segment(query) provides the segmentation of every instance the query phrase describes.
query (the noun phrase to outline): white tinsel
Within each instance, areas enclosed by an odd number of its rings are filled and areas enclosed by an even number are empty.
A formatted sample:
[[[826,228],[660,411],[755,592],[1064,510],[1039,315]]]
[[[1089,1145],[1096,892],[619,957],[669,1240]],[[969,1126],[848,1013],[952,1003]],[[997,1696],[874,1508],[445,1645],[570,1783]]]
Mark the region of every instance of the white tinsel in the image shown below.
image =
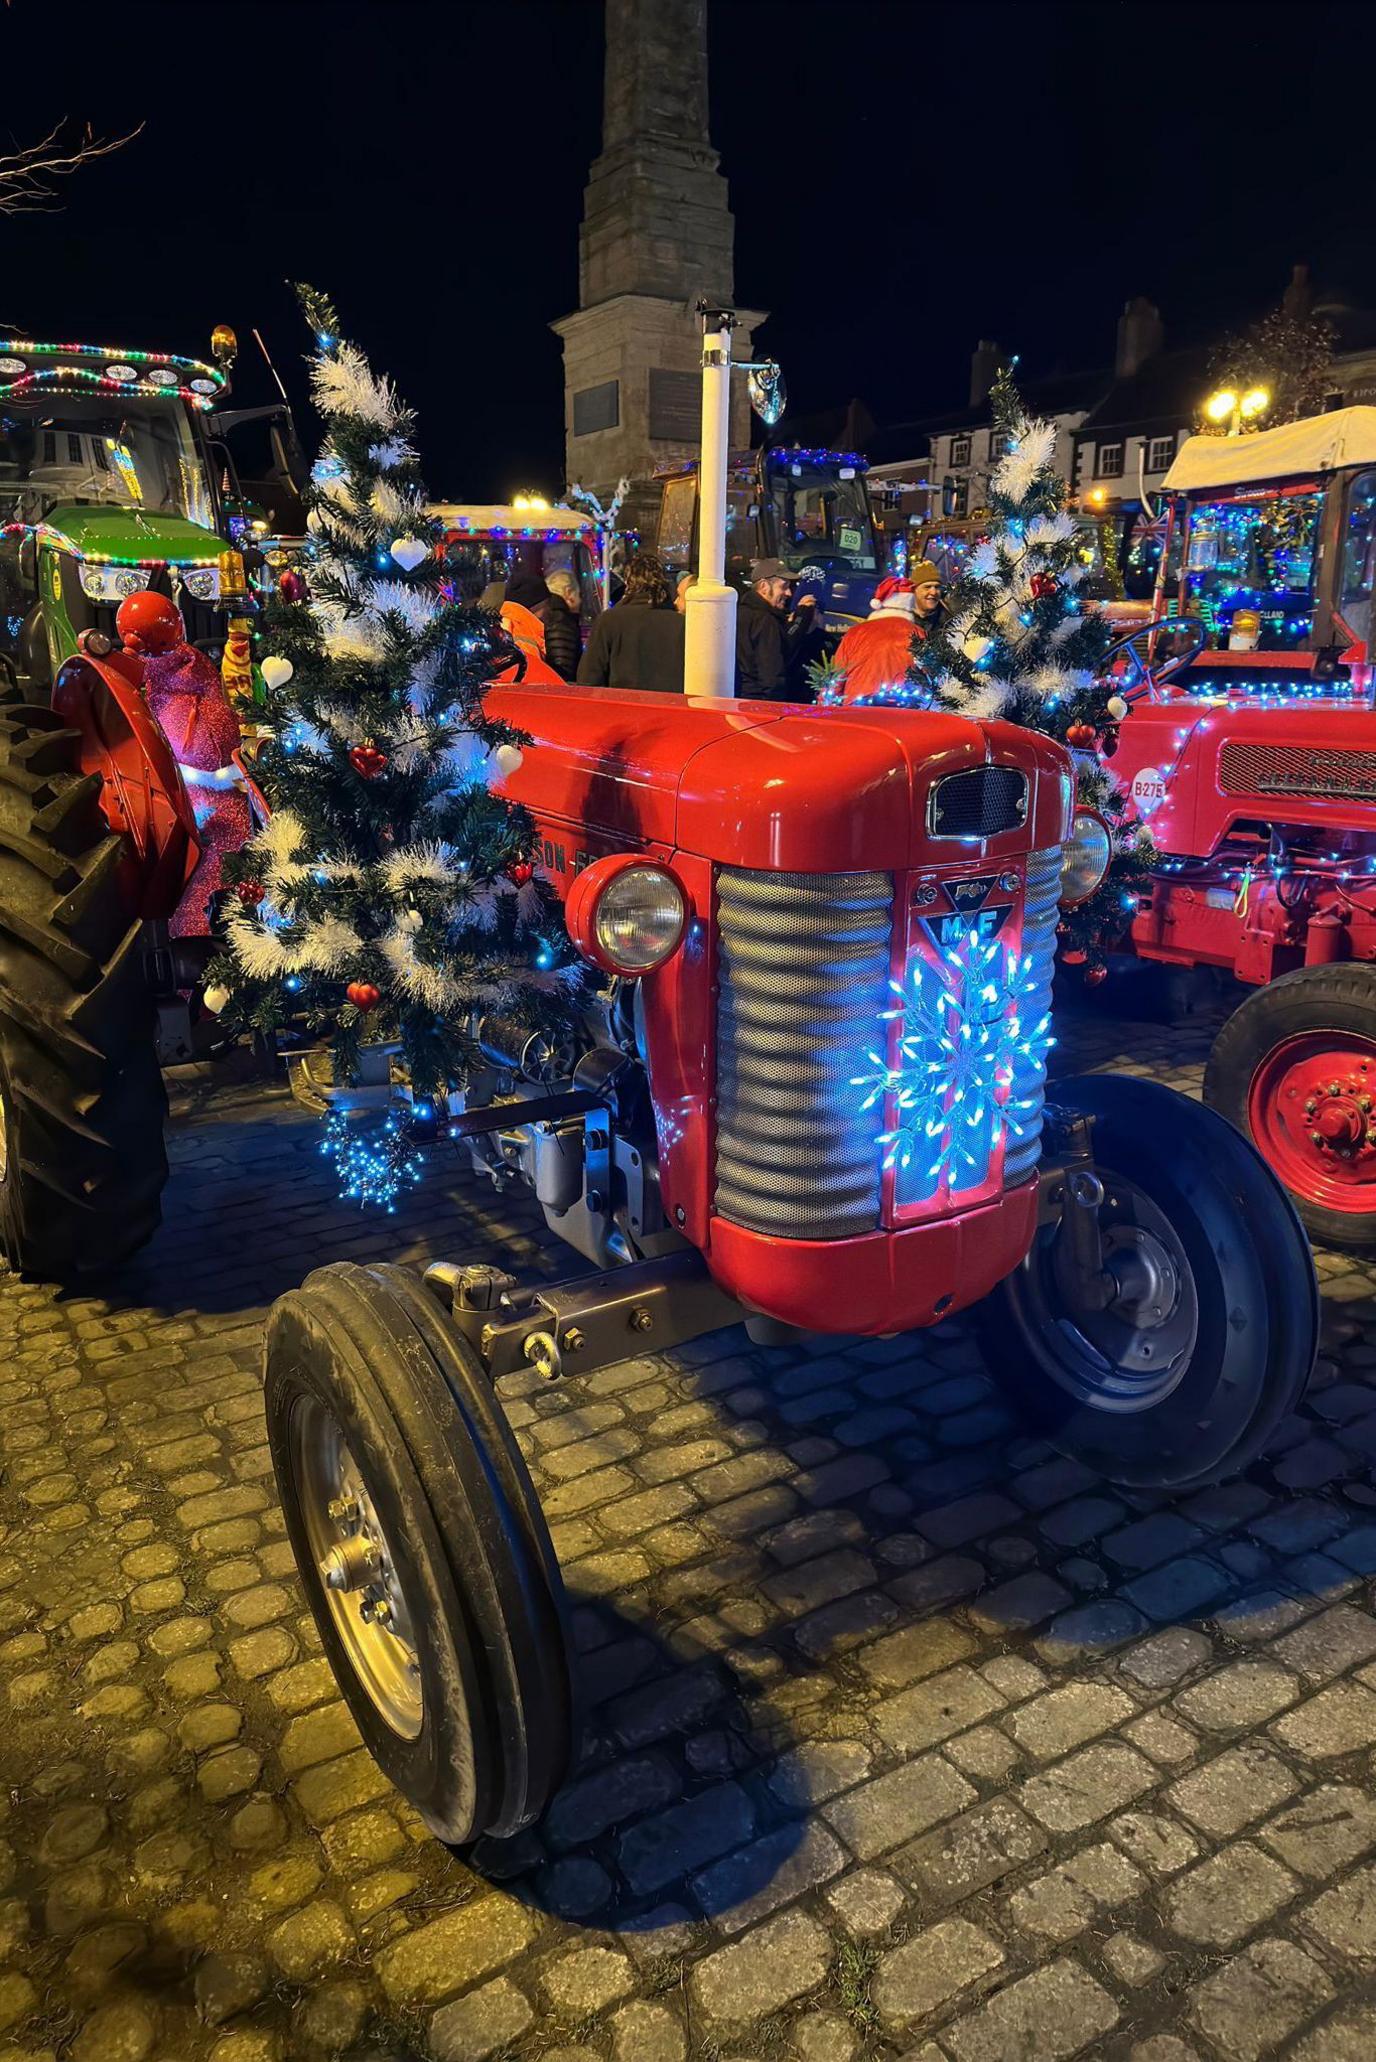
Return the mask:
[[[1025,533],[1028,544],[1034,547],[1043,547],[1071,541],[1075,533],[1075,522],[1067,512],[1063,511],[1055,517],[1039,516],[1028,523]]]
[[[457,985],[446,973],[419,958],[415,952],[413,932],[407,927],[397,922],[380,938],[379,945],[399,987],[407,997],[426,1007],[439,1011],[447,1009],[457,998]]]
[[[1031,419],[1022,424],[1012,444],[994,469],[991,485],[995,493],[1016,503],[1024,500],[1038,475],[1051,463],[1055,451],[1056,430],[1053,423]]]
[[[970,578],[980,581],[994,580],[998,575],[998,561],[997,548],[992,538],[986,538],[976,545],[969,557],[967,569]]]
[[[408,635],[416,636],[430,625],[444,603],[434,591],[392,579],[371,582],[366,593],[366,606],[376,614],[388,613],[400,616]]]
[[[381,468],[395,469],[413,461],[417,455],[415,449],[407,439],[394,436],[369,447],[368,456],[371,463]]]
[[[1010,697],[1011,687],[1009,682],[994,676],[984,678],[964,692],[959,711],[974,720],[993,720],[1001,715]]]
[[[255,919],[244,908],[231,908],[225,920],[226,932],[233,953],[244,972],[252,978],[265,980],[272,979],[290,970],[290,957],[286,941],[272,928]]]
[[[1047,661],[1033,668],[1019,679],[1019,688],[1043,698],[1057,696],[1067,698],[1086,691],[1093,685],[1093,675],[1081,669],[1061,667]]]
[[[363,949],[363,941],[353,926],[337,916],[327,915],[299,926],[297,941],[292,956],[294,966],[322,972],[342,974],[350,963]]]
[[[388,894],[399,899],[416,883],[421,882],[442,886],[462,881],[467,871],[466,863],[459,859],[451,847],[438,840],[392,850],[382,862],[380,869]]]
[[[395,393],[388,381],[373,374],[363,354],[351,343],[343,343],[333,354],[320,356],[313,362],[312,381],[317,405],[323,415],[340,414],[360,419],[386,432],[397,422],[399,408]]]

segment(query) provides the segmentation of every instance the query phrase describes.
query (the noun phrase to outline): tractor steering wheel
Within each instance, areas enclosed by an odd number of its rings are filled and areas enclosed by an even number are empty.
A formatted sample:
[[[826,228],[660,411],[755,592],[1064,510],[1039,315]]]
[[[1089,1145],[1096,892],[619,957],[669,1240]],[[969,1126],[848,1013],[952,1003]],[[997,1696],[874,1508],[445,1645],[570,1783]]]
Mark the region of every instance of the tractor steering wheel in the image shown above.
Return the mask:
[[[1116,691],[1129,704],[1155,693],[1190,664],[1204,647],[1208,633],[1206,624],[1198,617],[1161,617],[1138,627],[1109,646],[1102,662],[1105,675],[1110,675],[1113,661],[1121,654],[1128,655],[1136,676],[1130,685],[1118,685]],[[1185,634],[1186,644],[1155,665],[1138,648],[1140,641],[1162,631],[1170,632],[1175,639]]]

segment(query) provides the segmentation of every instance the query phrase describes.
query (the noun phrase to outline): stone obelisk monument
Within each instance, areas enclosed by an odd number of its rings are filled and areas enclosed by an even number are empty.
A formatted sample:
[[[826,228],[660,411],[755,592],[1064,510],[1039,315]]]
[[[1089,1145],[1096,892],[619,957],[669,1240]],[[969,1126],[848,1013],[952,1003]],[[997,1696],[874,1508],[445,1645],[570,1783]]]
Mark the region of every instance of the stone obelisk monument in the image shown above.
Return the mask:
[[[708,136],[706,0],[605,0],[606,46],[602,151],[590,170],[580,237],[579,310],[552,325],[564,343],[566,476],[605,496],[623,474],[644,482],[659,464],[696,454],[698,444],[700,337],[694,304],[701,298],[730,306],[734,293],[734,225],[724,176]],[[748,406],[742,377],[734,381],[732,444],[748,444]],[[744,309],[734,348],[738,359],[751,356],[751,330],[764,312]],[[647,515],[647,496],[633,497]]]

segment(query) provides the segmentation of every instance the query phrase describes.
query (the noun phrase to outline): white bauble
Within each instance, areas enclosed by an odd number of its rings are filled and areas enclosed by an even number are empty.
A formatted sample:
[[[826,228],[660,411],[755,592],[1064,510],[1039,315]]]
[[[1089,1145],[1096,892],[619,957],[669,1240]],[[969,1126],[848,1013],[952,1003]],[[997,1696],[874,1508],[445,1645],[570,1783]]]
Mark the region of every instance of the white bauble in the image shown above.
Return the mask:
[[[992,648],[994,640],[986,636],[978,635],[970,635],[963,640],[961,648],[965,657],[975,664],[985,657]]]
[[[1121,696],[1113,695],[1108,700],[1106,706],[1106,713],[1113,721],[1118,722],[1122,721],[1128,713],[1128,704]]]
[[[512,744],[503,744],[495,749],[492,755],[492,762],[497,773],[504,778],[515,774],[523,763],[523,753],[520,747]]]
[[[422,923],[421,912],[412,906],[398,913],[397,920],[398,925],[404,932],[413,933],[418,931]]]
[[[265,685],[269,691],[274,691],[286,685],[293,675],[294,667],[290,660],[279,656],[270,656],[261,661],[260,670]]]
[[[407,572],[415,569],[430,553],[430,547],[421,540],[410,535],[395,539],[390,547],[391,557]]]
[[[204,990],[202,999],[206,1008],[217,1017],[221,1014],[231,999],[231,991],[223,986],[216,984]]]

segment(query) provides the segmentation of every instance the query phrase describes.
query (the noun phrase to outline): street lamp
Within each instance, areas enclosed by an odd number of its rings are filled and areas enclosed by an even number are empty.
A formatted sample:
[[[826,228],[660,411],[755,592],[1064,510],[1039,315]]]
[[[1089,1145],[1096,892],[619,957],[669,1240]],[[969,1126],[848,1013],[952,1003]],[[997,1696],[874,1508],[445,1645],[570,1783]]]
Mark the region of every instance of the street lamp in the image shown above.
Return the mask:
[[[730,379],[733,368],[748,372],[751,404],[767,425],[776,422],[783,409],[785,394],[782,372],[774,361],[748,363],[731,359],[731,334],[737,322],[732,310],[698,305],[703,324],[701,453],[699,476],[699,544],[697,577],[687,594],[685,608],[685,690],[689,695],[731,697],[734,693],[737,592],[725,582],[725,543],[730,411]]]
[[[1234,389],[1224,388],[1211,395],[1205,405],[1205,412],[1210,421],[1217,423],[1229,422],[1227,433],[1230,437],[1240,435],[1243,421],[1250,421],[1265,411],[1270,405],[1271,397],[1269,390],[1262,386],[1254,386],[1240,395]]]

